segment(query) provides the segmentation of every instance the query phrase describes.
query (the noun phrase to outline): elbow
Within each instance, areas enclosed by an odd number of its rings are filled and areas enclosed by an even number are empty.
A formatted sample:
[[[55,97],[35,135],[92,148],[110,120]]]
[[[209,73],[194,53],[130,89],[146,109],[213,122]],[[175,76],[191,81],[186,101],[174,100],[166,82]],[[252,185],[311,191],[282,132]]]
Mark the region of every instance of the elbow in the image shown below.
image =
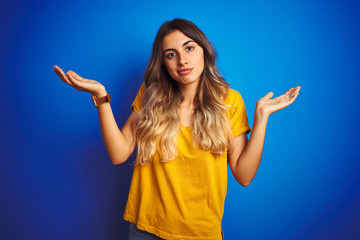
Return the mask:
[[[118,158],[113,157],[110,157],[110,159],[113,165],[119,165],[125,162],[127,159],[116,157]]]
[[[109,152],[108,150],[108,154],[113,165],[119,165],[127,161],[127,159],[131,156],[132,152],[132,151],[128,150],[130,151],[113,152]]]
[[[236,178],[236,180],[241,186],[245,187],[249,186],[252,181],[252,179],[242,179]]]
[[[249,186],[251,182],[252,182],[254,178],[256,173],[255,174],[248,171],[241,171],[239,170],[233,174],[235,178],[235,179],[238,183],[244,187],[245,187]]]
[[[115,165],[119,165],[124,162],[111,160],[112,164]]]
[[[240,182],[238,183],[244,187],[246,187],[250,185],[250,182]]]

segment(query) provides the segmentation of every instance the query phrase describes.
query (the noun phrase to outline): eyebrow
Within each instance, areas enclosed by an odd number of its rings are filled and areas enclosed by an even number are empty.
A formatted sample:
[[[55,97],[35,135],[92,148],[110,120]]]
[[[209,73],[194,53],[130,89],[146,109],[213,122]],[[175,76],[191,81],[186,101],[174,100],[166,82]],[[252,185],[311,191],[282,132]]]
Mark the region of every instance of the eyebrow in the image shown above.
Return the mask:
[[[183,46],[181,47],[185,46],[191,42],[196,42],[193,40],[188,40],[190,41],[187,41],[181,45]],[[167,49],[163,51],[163,54],[165,54],[165,52],[170,51],[176,51],[176,49]]]

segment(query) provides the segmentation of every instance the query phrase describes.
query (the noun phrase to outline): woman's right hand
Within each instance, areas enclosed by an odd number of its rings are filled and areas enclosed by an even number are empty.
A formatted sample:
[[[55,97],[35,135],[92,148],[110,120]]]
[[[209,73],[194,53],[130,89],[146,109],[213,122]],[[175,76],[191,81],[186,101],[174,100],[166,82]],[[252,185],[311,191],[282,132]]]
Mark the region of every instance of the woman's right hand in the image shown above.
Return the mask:
[[[104,86],[98,82],[94,80],[86,79],[81,77],[73,71],[69,71],[65,74],[62,69],[55,65],[53,69],[61,80],[76,89],[76,90],[83,91],[87,92],[98,97],[102,97],[106,95],[107,94]]]

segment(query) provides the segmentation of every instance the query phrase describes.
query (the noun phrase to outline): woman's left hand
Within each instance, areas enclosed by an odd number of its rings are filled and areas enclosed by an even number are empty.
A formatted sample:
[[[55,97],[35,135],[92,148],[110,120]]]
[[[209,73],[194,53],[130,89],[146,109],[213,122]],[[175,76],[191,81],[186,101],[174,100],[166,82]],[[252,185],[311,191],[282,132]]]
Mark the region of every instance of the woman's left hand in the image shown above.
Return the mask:
[[[267,117],[271,115],[271,114],[280,110],[292,104],[297,97],[299,93],[301,87],[297,86],[296,88],[292,88],[290,89],[284,94],[275,98],[271,99],[274,93],[270,92],[264,96],[264,97],[257,101],[256,106],[256,113],[260,114],[263,116]]]

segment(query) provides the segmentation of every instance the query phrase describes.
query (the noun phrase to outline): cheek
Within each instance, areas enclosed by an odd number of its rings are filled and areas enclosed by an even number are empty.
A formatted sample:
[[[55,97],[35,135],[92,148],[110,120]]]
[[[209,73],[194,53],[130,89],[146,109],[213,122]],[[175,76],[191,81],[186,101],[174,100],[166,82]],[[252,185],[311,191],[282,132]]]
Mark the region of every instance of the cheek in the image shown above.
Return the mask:
[[[170,73],[170,71],[169,67],[167,63],[164,63],[165,68],[168,73]]]
[[[169,75],[173,78],[175,77],[174,69],[175,69],[173,65],[174,64],[169,63],[169,62],[165,63],[164,64],[164,65]]]
[[[173,67],[171,63],[170,62],[166,62],[164,63],[165,67],[170,74],[173,70]]]
[[[202,48],[197,54],[196,56],[197,56],[196,60],[198,65],[204,65],[204,52]]]
[[[205,63],[204,62],[204,58],[203,54],[200,58],[199,56],[198,63],[199,65],[202,70],[203,71]]]

